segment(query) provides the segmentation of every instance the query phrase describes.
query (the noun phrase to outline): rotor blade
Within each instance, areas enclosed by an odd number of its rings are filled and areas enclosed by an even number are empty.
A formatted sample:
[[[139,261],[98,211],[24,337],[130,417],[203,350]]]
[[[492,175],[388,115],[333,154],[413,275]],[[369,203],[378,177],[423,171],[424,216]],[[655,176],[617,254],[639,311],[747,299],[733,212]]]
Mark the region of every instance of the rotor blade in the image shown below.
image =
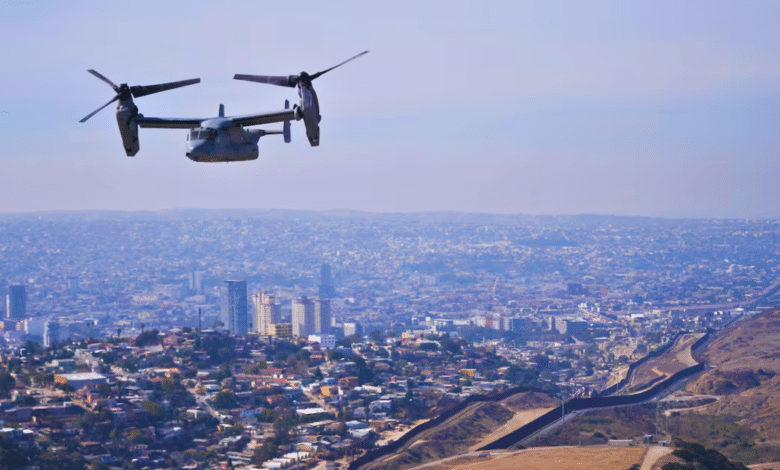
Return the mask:
[[[91,113],[78,122],[82,123],[86,121],[94,115],[110,104],[119,99],[119,95],[116,95],[113,99],[108,102]]]
[[[368,53],[370,51],[365,51],[332,67],[323,71],[314,74],[309,77],[313,80],[326,73],[332,70],[353,60],[359,57]]]
[[[110,85],[114,90],[118,90],[118,86],[101,74],[94,70],[90,69],[88,72]]]
[[[130,87],[131,93],[136,98],[156,93],[173,89],[198,83],[200,83],[200,78],[192,79],[169,83],[145,86],[134,86]]]
[[[295,87],[298,82],[299,77],[298,75],[284,76],[269,76],[255,75],[235,74],[234,79],[275,85],[289,87]]]

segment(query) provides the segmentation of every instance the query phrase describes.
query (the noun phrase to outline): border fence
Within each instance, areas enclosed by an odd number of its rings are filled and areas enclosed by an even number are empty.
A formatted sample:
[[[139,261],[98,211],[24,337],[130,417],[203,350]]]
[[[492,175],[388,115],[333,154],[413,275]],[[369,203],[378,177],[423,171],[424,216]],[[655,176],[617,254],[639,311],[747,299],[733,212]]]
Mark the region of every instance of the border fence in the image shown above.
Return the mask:
[[[581,410],[642,403],[664,391],[680,380],[702,371],[706,365],[702,363],[681,370],[651,388],[635,394],[615,396],[613,394],[627,384],[633,372],[639,365],[664,353],[677,341],[681,335],[690,333],[685,331],[677,334],[673,340],[630,365],[626,377],[619,383],[605,390],[598,396],[587,398],[577,398],[566,401],[564,405],[563,414]],[[418,435],[441,424],[474,403],[500,401],[518,393],[531,391],[544,392],[540,389],[535,387],[516,387],[491,395],[471,395],[455,406],[432,419],[415,427],[395,441],[381,447],[370,450],[350,463],[349,470],[355,470],[364,465],[397,451]],[[514,445],[561,418],[561,407],[556,407],[527,424],[479,449],[481,451],[504,449]],[[714,331],[709,329],[704,336],[691,345],[691,350],[696,349],[707,341]]]

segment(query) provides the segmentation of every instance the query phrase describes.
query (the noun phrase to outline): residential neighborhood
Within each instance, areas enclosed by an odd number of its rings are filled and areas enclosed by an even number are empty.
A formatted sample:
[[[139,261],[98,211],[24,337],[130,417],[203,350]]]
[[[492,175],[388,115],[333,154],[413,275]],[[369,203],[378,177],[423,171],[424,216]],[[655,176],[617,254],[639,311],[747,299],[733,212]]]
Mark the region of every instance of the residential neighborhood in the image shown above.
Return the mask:
[[[676,221],[624,218],[542,218],[443,214],[433,218],[393,215],[276,212],[195,214],[186,211],[162,214],[3,216],[2,280],[5,297],[0,364],[0,435],[6,464],[43,468],[285,468],[295,465],[322,468],[344,467],[368,450],[390,444],[411,429],[455,407],[469,396],[494,394],[520,387],[563,399],[598,396],[625,379],[629,364],[673,343],[682,333],[705,333],[755,313],[777,293],[780,244],[772,221]]]

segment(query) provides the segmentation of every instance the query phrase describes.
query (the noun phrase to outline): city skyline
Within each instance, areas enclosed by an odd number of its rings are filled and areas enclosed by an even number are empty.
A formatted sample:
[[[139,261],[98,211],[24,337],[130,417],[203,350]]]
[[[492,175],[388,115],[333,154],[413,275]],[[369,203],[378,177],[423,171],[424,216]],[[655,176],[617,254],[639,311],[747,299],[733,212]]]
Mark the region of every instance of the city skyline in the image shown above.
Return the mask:
[[[651,5],[628,5],[621,2],[494,2],[489,9],[476,11],[467,3],[404,3],[368,8],[360,3],[267,5],[260,11],[253,3],[237,1],[218,6],[138,4],[132,11],[93,2],[3,4],[0,37],[16,46],[0,52],[2,61],[15,67],[0,79],[0,136],[4,144],[0,182],[0,213],[63,210],[165,210],[177,208],[249,208],[389,212],[452,211],[510,214],[601,214],[709,218],[779,217],[780,189],[772,182],[780,167],[775,117],[780,101],[779,36],[772,20],[780,11],[777,3],[655,2]],[[213,116],[222,102],[230,115],[281,108],[285,99],[296,101],[294,90],[249,85],[232,80],[233,73],[289,74],[320,70],[365,49],[372,53],[320,79],[316,84],[323,115],[321,147],[309,148],[301,123],[293,123],[293,144],[263,139],[259,160],[244,164],[194,164],[184,156],[185,132],[143,129],[140,153],[125,158],[115,121],[108,111],[81,125],[77,120],[109,98],[110,90],[85,71],[94,68],[118,83],[147,84],[201,77],[201,84],[137,100],[141,112],[148,116]],[[116,31],[143,30],[120,55],[103,45]],[[233,48],[216,47],[207,39],[218,33],[223,43],[252,45]]]

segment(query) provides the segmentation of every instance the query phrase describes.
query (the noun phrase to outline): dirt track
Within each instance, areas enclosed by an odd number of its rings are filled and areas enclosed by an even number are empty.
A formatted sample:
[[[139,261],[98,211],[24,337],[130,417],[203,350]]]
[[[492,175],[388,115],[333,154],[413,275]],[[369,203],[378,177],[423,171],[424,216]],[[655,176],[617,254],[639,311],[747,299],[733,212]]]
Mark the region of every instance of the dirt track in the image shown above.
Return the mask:
[[[650,447],[645,455],[643,462],[639,470],[651,470],[653,465],[656,461],[662,457],[671,453],[674,449],[669,447],[657,446],[653,446],[655,447]]]

